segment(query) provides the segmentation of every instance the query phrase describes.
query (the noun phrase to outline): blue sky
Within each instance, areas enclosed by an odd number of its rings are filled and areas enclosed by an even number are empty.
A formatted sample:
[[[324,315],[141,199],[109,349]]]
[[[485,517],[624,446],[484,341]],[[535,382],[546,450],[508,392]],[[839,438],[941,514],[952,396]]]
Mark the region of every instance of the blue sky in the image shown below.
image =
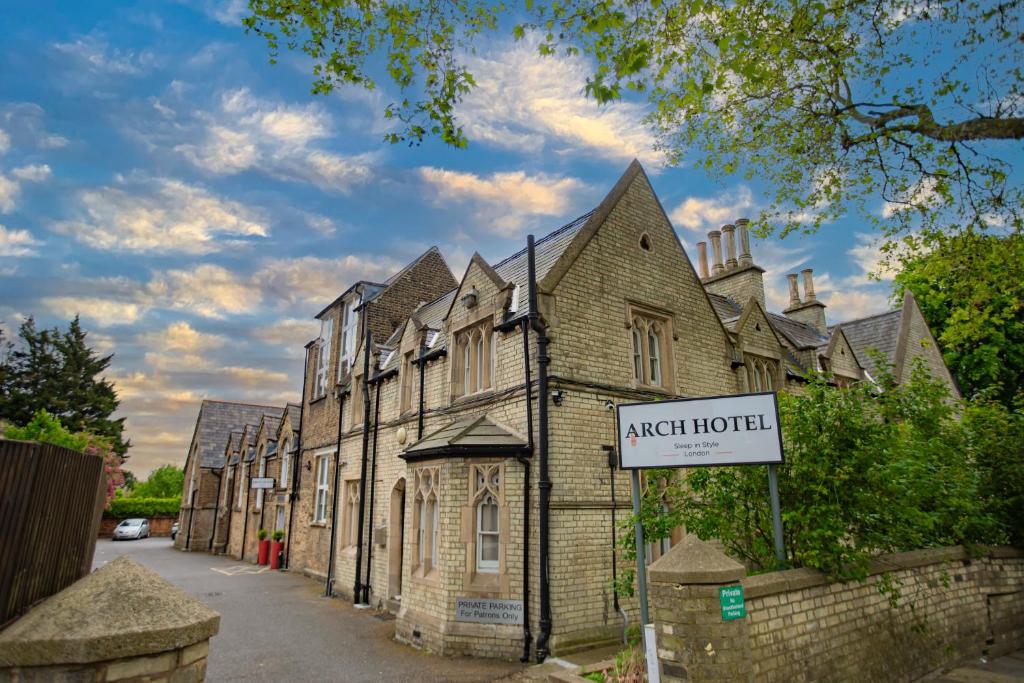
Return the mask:
[[[268,66],[264,43],[241,30],[242,2],[197,1],[173,3],[35,3],[5,8],[6,40],[0,50],[0,280],[0,320],[10,333],[28,314],[49,327],[80,313],[96,348],[116,353],[109,377],[117,384],[133,447],[129,468],[141,476],[162,463],[183,463],[200,399],[208,397],[276,403],[299,398],[303,344],[318,332],[311,316],[356,279],[380,280],[435,243],[459,277],[474,250],[494,261],[523,246],[526,233],[544,234],[596,205],[633,158],[641,158],[688,251],[711,229],[757,212],[763,188],[740,179],[715,181],[688,167],[663,169],[642,121],[644,106],[630,101],[601,109],[583,97],[586,61],[537,57],[530,44],[494,39],[470,63],[480,87],[460,111],[471,148],[455,151],[431,140],[416,148],[382,143],[386,128],[381,113],[395,92],[347,90],[326,97],[309,95],[309,63],[300,55],[284,55],[277,66]],[[785,273],[810,265],[831,322],[886,310],[889,283],[868,280],[878,254],[858,220],[851,218],[810,237],[798,236],[756,244],[754,260],[765,268],[770,309],[786,306]]]

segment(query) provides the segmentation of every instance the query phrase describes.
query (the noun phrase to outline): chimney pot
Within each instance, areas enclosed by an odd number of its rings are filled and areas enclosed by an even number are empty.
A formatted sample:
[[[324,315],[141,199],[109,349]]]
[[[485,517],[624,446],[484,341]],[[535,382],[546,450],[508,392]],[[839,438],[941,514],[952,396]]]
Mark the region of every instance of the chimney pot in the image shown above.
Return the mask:
[[[715,276],[721,273],[725,270],[722,260],[721,237],[721,232],[716,230],[709,233],[709,237],[712,244],[713,254],[713,267],[712,271]]]
[[[794,307],[800,305],[801,301],[800,300],[798,286],[798,274],[792,273],[787,275],[789,287],[790,303],[790,307]]]
[[[740,243],[739,266],[743,267],[753,265],[753,262],[750,247],[749,224],[749,219],[745,218],[739,218],[736,222],[740,235]]]
[[[735,269],[737,265],[735,231],[735,225],[728,224],[722,227],[722,231],[725,235],[727,252],[726,269],[731,270]]]
[[[697,242],[699,269],[701,279],[707,279],[709,275],[707,255],[707,244],[705,241]]]
[[[815,301],[816,297],[813,283],[812,274],[813,270],[809,268],[801,270],[803,276],[804,286],[804,297],[807,302]]]

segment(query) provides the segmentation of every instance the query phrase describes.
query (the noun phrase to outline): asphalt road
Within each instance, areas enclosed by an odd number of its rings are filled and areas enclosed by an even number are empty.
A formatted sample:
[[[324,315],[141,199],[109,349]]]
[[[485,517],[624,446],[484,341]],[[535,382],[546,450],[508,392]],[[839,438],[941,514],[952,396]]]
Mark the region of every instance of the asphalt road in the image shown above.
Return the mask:
[[[221,614],[220,632],[211,642],[207,678],[211,683],[230,681],[316,681],[329,682],[400,681],[404,683],[452,681],[464,682],[493,681],[520,669],[519,663],[463,658],[444,658],[415,650],[393,640],[394,620],[369,610],[357,610],[344,600],[322,598],[323,585],[303,576],[282,572],[251,573],[259,570],[253,565],[202,553],[187,553],[174,550],[168,538],[154,538],[135,541],[98,540],[94,562],[95,568],[125,553],[190,593]]]

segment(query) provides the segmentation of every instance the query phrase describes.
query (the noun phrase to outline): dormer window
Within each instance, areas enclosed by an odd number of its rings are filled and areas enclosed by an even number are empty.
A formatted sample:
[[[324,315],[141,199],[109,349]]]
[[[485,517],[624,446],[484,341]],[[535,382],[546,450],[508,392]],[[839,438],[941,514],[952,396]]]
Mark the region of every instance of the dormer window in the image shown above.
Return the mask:
[[[630,318],[631,366],[634,383],[638,386],[665,389],[671,388],[671,319],[666,316],[630,305],[629,310]]]
[[[350,371],[354,357],[358,333],[358,313],[356,309],[360,302],[360,298],[353,298],[344,304],[342,315],[341,332],[341,341],[338,372],[339,381]]]

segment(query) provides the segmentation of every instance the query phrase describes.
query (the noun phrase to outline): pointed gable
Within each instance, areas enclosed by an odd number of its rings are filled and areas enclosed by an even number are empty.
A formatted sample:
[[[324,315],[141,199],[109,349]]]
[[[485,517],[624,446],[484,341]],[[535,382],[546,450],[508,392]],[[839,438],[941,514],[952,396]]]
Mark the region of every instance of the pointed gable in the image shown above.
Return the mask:
[[[771,323],[764,309],[756,298],[751,297],[744,308],[742,313],[735,323],[733,328],[742,346],[744,351],[771,358],[781,358],[784,352],[785,344]]]

